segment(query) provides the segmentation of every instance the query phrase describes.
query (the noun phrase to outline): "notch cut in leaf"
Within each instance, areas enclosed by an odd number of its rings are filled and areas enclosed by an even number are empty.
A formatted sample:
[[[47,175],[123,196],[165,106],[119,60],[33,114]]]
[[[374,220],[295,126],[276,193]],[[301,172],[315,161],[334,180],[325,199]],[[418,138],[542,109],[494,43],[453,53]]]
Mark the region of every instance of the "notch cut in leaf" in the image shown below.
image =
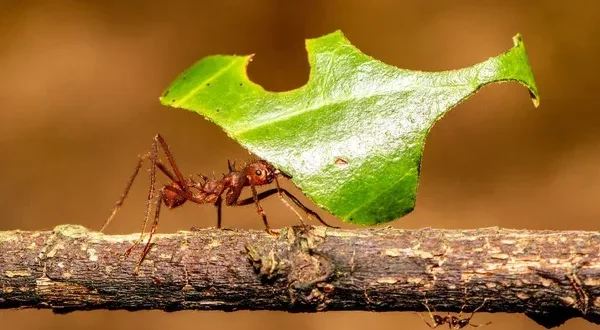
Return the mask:
[[[528,88],[535,106],[539,105],[539,95],[521,36],[517,34],[513,39],[515,46],[502,54],[467,68],[441,72],[427,72],[406,70],[385,64],[366,55],[351,44],[339,30],[331,34],[305,41],[311,70],[307,84],[297,89],[284,92],[269,92],[248,78],[246,68],[252,56],[209,56],[197,62],[178,77],[168,88],[160,99],[163,105],[195,111],[220,126],[228,135],[257,156],[266,160],[293,177],[293,182],[318,205],[345,221],[365,225],[384,223],[398,218],[413,210],[416,198],[422,154],[427,134],[436,121],[451,109],[485,85],[496,82],[516,81]]]

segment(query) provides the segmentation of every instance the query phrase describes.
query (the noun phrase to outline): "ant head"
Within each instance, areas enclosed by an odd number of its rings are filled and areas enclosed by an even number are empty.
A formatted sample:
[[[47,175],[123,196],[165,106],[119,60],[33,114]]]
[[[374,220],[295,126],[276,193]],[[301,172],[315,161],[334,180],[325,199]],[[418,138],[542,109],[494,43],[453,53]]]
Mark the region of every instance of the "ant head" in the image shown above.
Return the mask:
[[[435,314],[433,315],[433,319],[436,325],[440,325],[445,323],[445,321],[443,317],[439,315]]]
[[[263,160],[259,160],[248,164],[245,168],[245,173],[251,184],[256,185],[263,185],[271,183],[275,178],[276,176],[282,173],[274,167],[274,166]]]

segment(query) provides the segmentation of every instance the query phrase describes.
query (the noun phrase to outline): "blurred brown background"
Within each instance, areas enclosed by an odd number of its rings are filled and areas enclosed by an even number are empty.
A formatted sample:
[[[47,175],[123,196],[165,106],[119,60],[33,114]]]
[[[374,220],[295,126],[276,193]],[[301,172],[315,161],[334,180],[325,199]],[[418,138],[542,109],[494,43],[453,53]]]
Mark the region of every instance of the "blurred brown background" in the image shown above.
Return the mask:
[[[494,226],[535,229],[598,230],[600,190],[600,101],[595,95],[598,84],[600,37],[598,3],[581,1],[385,1],[188,1],[184,0],[1,1],[0,5],[0,177],[4,188],[0,191],[0,229],[40,230],[64,223],[78,223],[94,229],[100,228],[122,190],[139,153],[146,151],[157,131],[165,136],[184,172],[225,172],[227,158],[244,159],[248,154],[218,128],[195,113],[162,107],[157,98],[176,76],[195,61],[209,54],[257,54],[249,69],[252,78],[271,90],[285,90],[302,85],[308,77],[304,40],[340,29],[364,52],[390,64],[410,69],[443,70],[471,65],[511,48],[513,34],[522,32],[542,97],[540,108],[534,109],[525,89],[515,83],[489,86],[455,109],[433,128],[426,147],[416,211],[391,224],[400,228],[436,227],[463,228]],[[325,313],[310,315],[262,312],[86,312],[57,316],[48,311],[0,311],[1,329],[167,329],[266,329],[362,329],[370,325],[380,329],[429,329],[413,313]],[[214,207],[189,205],[175,212],[164,212],[159,232],[167,232],[215,224]],[[143,213],[147,181],[139,180],[109,233],[138,232]],[[540,329],[538,325],[522,315],[476,314],[474,323],[493,322],[487,329]],[[253,208],[224,209],[225,226],[263,228]],[[294,224],[294,217],[275,199],[264,203],[274,228]],[[592,325],[578,319],[568,321],[563,329],[592,329]],[[325,219],[338,225],[342,222],[328,215]]]

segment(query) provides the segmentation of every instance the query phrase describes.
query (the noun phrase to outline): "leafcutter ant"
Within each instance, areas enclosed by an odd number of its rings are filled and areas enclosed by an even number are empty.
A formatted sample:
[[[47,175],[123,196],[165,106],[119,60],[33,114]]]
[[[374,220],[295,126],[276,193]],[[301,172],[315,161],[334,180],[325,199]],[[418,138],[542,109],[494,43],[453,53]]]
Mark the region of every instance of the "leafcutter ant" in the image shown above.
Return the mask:
[[[148,240],[141,254],[137,267],[139,267],[150,249],[152,238],[157,229],[161,207],[163,203],[170,209],[176,208],[188,201],[199,204],[214,204],[217,209],[217,228],[221,228],[221,210],[224,198],[226,206],[239,206],[255,204],[257,212],[262,217],[267,233],[274,235],[279,235],[269,227],[266,215],[260,203],[261,200],[273,195],[277,194],[282,202],[294,212],[304,225],[303,217],[283,198],[284,194],[306,213],[308,217],[314,216],[324,225],[328,227],[337,228],[329,225],[316,213],[304,205],[290,192],[280,187],[278,177],[281,176],[291,178],[264,160],[257,160],[247,163],[243,168],[237,169],[234,163],[228,162],[229,173],[218,179],[209,179],[205,176],[198,174],[202,182],[196,182],[192,176],[186,180],[180,171],[168,146],[159,133],[154,138],[151,149],[146,153],[140,156],[133,173],[127,183],[124,191],[116,203],[111,214],[100,231],[104,231],[122,205],[144,161],[149,160],[151,164],[150,169],[150,185],[147,199],[146,210],[140,237],[133,245],[126,250],[125,256],[129,255],[136,246],[142,242],[150,215],[153,201],[155,199],[154,217]],[[156,197],[156,168],[172,181],[160,188]],[[258,194],[256,187],[269,184],[274,181],[277,187]],[[239,200],[240,196],[244,187],[251,187],[252,197]],[[171,170],[158,157],[159,148],[163,150]]]
[[[465,298],[464,303],[462,307],[458,316],[451,315],[449,311],[447,316],[438,315],[436,310],[432,306],[434,314],[427,303],[428,302],[427,297],[423,304],[427,309],[432,322],[431,325],[420,313],[418,314],[429,327],[433,329],[443,324],[447,324],[449,329],[461,329],[469,325],[473,327],[479,327],[491,324],[491,321],[483,324],[474,324],[470,323],[470,321],[476,312],[483,307],[488,298],[485,298],[482,304],[470,313],[472,314],[468,317],[463,317],[463,311],[467,304],[466,291],[465,289]]]

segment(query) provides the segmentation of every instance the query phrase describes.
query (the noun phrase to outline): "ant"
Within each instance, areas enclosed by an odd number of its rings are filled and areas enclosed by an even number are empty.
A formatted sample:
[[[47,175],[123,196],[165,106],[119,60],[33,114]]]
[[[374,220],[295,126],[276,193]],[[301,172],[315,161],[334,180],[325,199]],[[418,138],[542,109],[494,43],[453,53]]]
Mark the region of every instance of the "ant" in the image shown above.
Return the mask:
[[[461,329],[469,325],[473,327],[479,327],[491,324],[491,321],[483,324],[478,324],[478,325],[470,323],[470,321],[476,312],[483,307],[488,298],[485,298],[482,304],[474,310],[472,311],[470,316],[463,318],[463,311],[467,304],[466,293],[466,288],[465,291],[465,298],[464,303],[462,307],[458,316],[450,315],[450,311],[447,316],[443,316],[436,314],[432,313],[428,304],[427,303],[428,301],[426,297],[423,304],[427,309],[430,316],[433,324],[431,324],[425,320],[425,319],[419,312],[418,314],[429,327],[433,329],[439,326],[444,324],[448,324],[448,329]],[[432,307],[435,313],[438,312]]]
[[[200,204],[214,204],[217,209],[217,228],[221,228],[221,211],[224,193],[225,204],[229,206],[242,206],[255,203],[258,214],[262,217],[267,233],[277,236],[280,234],[271,229],[268,223],[266,215],[260,203],[261,200],[277,193],[281,201],[294,212],[304,226],[305,224],[302,217],[283,197],[283,193],[306,213],[308,217],[315,216],[325,227],[338,228],[328,224],[316,213],[300,202],[296,197],[286,190],[280,187],[278,177],[292,178],[264,160],[255,160],[246,164],[242,169],[237,169],[234,163],[228,162],[229,174],[223,174],[222,178],[209,180],[205,175],[198,174],[203,183],[196,182],[192,176],[186,180],[180,171],[168,146],[162,136],[159,134],[154,137],[151,149],[143,155],[138,156],[138,162],[122,194],[116,203],[111,214],[100,231],[104,231],[122,205],[144,161],[149,160],[151,164],[150,169],[150,186],[147,199],[146,210],[140,237],[133,245],[126,250],[125,254],[126,258],[136,246],[142,242],[150,215],[153,201],[156,197],[153,223],[149,233],[149,237],[140,257],[136,270],[138,269],[150,249],[151,240],[157,229],[161,207],[163,203],[170,209],[176,208],[188,201]],[[157,168],[172,181],[162,186],[155,197]],[[257,194],[256,186],[270,185],[274,180],[277,187]],[[252,197],[239,200],[243,188],[250,186]],[[158,158],[159,147],[163,150],[171,170]]]

